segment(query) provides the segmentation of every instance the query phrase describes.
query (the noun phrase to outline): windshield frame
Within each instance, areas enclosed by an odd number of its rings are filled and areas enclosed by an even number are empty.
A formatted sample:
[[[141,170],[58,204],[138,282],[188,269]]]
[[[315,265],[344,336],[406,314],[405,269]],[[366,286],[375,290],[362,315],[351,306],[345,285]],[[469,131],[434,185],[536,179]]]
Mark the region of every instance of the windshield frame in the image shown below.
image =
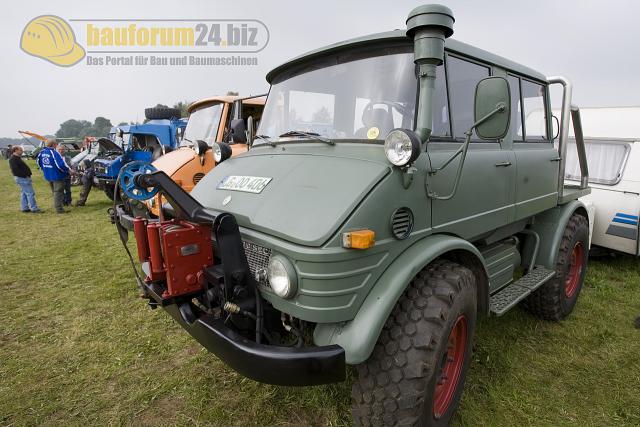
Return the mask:
[[[272,92],[274,86],[300,75],[335,66],[355,62],[360,60],[400,54],[413,54],[413,44],[407,40],[390,39],[375,44],[369,43],[359,46],[352,46],[339,50],[329,50],[313,54],[306,58],[292,61],[286,68],[276,69],[278,73],[268,75],[270,86],[264,111],[266,111],[270,101],[275,96]],[[333,142],[355,142],[382,145],[386,135],[379,134],[375,139],[351,137],[334,137],[321,134],[317,139],[327,139]],[[322,142],[310,136],[291,136],[281,137],[277,135],[268,135],[269,142],[278,144],[295,143],[304,140],[315,142]],[[417,117],[419,98],[419,80],[416,73],[415,84],[415,95],[411,128],[415,127]],[[270,145],[268,142],[256,139],[254,146]],[[265,133],[261,126],[256,132],[259,135]],[[284,133],[291,131],[299,131],[303,129],[285,129]],[[260,126],[264,123],[264,113]]]
[[[189,119],[185,128],[179,147],[193,147],[197,140],[203,140],[211,147],[213,143],[218,141],[218,135],[225,111],[226,102],[222,101],[214,101],[201,106],[200,106],[189,113]],[[192,122],[195,124],[198,122],[191,120],[194,114],[214,107],[221,107],[217,119],[217,125],[211,141],[209,142],[206,137],[193,139],[189,138],[187,131]]]

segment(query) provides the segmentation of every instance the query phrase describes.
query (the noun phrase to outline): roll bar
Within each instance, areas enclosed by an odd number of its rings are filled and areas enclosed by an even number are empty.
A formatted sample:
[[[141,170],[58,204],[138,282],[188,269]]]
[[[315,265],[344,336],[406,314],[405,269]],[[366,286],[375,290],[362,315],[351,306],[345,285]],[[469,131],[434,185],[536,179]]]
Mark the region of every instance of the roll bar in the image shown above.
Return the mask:
[[[581,178],[579,188],[585,190],[588,186],[588,178],[589,178],[587,161],[579,108],[575,105],[571,105],[572,93],[572,85],[570,81],[564,77],[560,76],[554,76],[546,78],[549,84],[561,84],[563,88],[561,116],[560,122],[559,143],[558,148],[560,160],[558,182],[558,199],[562,199],[565,186],[565,174],[566,158],[569,135],[569,122],[571,116],[574,129],[574,133],[581,174]]]

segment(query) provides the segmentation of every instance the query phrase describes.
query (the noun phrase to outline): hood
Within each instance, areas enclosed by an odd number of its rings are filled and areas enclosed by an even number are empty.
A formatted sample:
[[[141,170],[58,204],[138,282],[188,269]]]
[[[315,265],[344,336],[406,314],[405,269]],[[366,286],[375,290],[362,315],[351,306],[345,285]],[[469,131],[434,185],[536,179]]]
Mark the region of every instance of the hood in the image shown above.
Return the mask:
[[[374,186],[390,171],[390,167],[383,163],[365,159],[325,155],[293,154],[250,154],[233,157],[218,165],[195,186],[191,194],[206,207],[234,214],[240,226],[263,232],[304,246],[320,246],[327,242]],[[217,188],[227,176],[244,176],[272,178],[259,194]]]
[[[165,172],[168,176],[172,176],[183,166],[196,157],[195,150],[185,147],[170,152],[160,157],[152,163],[157,169]]]
[[[122,149],[114,142],[107,138],[99,138],[97,141],[98,144],[101,152],[112,152],[116,151],[118,152],[122,152]]]

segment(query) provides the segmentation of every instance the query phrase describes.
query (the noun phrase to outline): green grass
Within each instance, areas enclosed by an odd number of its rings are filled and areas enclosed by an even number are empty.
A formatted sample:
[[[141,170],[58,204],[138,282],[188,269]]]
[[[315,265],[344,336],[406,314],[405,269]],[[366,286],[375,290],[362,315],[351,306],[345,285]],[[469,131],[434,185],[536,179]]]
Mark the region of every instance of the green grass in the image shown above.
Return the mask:
[[[265,385],[243,378],[198,345],[160,310],[150,311],[137,294],[128,261],[105,211],[111,204],[102,193],[94,189],[85,208],[75,208],[67,215],[54,215],[50,193],[39,172],[32,166],[38,202],[47,212],[41,215],[19,213],[18,189],[9,174],[7,162],[0,163],[0,373],[0,425],[260,425],[350,425],[350,384],[292,389]],[[501,318],[487,318],[479,322],[476,348],[456,424],[465,426],[560,425],[640,425],[640,331],[634,328],[633,321],[640,313],[640,270],[637,260],[623,257],[591,261],[586,283],[574,314],[562,323],[543,322],[518,309]]]

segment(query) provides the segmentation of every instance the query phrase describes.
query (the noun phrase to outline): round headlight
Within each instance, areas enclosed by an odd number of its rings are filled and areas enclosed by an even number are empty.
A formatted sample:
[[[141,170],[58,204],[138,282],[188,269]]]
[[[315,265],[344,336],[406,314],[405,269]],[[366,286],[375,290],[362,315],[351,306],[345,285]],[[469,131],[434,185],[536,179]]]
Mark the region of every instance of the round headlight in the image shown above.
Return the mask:
[[[219,163],[231,157],[232,151],[231,146],[228,144],[223,142],[221,143],[214,143],[212,148],[213,150],[213,156],[216,163]]]
[[[410,164],[419,156],[421,145],[420,139],[416,133],[412,131],[404,129],[394,129],[386,136],[384,147],[386,157],[393,165],[400,166],[404,166]]]
[[[275,256],[270,259],[268,267],[268,281],[274,293],[279,297],[287,299],[293,297],[297,290],[297,280],[294,269],[290,262],[283,257]]]
[[[195,144],[194,144],[193,148],[196,154],[196,155],[201,156],[207,151],[208,147],[207,143],[205,141],[201,140],[196,140]]]

